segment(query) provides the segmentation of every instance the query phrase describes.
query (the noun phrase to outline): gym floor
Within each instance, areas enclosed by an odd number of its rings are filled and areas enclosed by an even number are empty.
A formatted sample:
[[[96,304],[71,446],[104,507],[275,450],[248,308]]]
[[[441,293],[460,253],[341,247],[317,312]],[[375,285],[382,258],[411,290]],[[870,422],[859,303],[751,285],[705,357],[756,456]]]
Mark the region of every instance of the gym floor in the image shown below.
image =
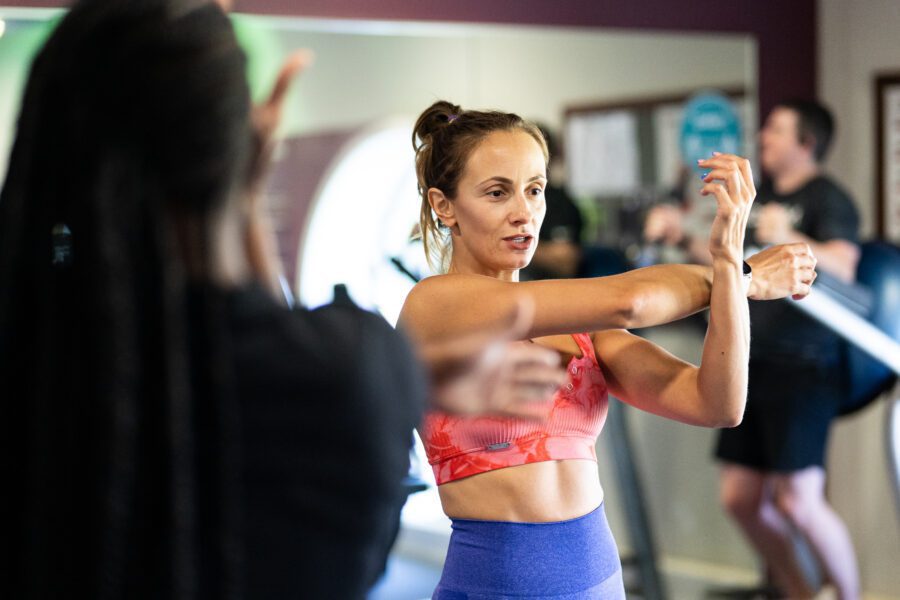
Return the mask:
[[[386,575],[369,594],[368,600],[422,600],[430,598],[433,590],[436,586],[440,577],[440,566],[397,555],[393,555],[389,561]],[[663,574],[669,594],[670,600],[696,600],[706,598],[710,590],[723,587],[717,577],[706,578],[668,572]],[[829,589],[817,595],[815,600],[831,600],[836,597]],[[641,600],[644,596],[635,592],[628,592],[628,600]],[[873,596],[865,596],[871,600],[889,600],[886,598],[877,598]],[[745,596],[743,600],[750,600],[752,596]]]

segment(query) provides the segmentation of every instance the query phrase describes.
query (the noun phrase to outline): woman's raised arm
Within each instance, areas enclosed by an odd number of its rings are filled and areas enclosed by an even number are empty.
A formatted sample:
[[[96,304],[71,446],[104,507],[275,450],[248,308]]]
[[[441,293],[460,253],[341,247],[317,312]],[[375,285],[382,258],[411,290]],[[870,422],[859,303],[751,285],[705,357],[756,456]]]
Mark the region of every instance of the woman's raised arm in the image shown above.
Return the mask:
[[[683,318],[708,307],[711,298],[713,268],[696,265],[658,265],[600,278],[537,281],[516,283],[501,281],[487,276],[454,274],[431,277],[418,284],[409,295],[401,313],[400,324],[415,338],[428,341],[471,331],[497,328],[513,310],[520,297],[528,297],[535,308],[532,326],[527,333],[527,338],[610,329],[632,329],[662,324]],[[767,300],[807,294],[814,274],[815,261],[805,243],[770,247],[747,260],[753,268],[753,279],[747,294],[752,299]]]

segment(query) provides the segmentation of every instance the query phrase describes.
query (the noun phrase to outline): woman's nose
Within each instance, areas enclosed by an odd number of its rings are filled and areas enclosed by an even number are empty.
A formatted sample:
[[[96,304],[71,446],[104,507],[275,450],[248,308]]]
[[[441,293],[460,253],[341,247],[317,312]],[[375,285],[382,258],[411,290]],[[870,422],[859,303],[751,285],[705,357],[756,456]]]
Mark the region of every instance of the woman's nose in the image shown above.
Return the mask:
[[[511,209],[510,218],[511,222],[518,224],[521,223],[529,222],[533,215],[533,208],[523,193],[520,193],[515,196]]]

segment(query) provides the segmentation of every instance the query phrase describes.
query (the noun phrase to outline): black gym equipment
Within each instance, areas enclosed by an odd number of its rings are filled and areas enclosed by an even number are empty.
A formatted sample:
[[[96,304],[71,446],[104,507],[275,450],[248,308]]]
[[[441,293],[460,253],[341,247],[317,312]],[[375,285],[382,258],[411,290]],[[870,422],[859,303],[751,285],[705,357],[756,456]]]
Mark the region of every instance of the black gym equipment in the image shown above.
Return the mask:
[[[857,283],[869,292],[870,303],[867,320],[894,340],[900,343],[900,248],[883,242],[870,242],[862,245],[860,262],[857,271]],[[842,415],[852,414],[864,407],[890,389],[899,375],[880,359],[871,356],[854,343],[847,351],[848,387],[847,400],[841,410]]]

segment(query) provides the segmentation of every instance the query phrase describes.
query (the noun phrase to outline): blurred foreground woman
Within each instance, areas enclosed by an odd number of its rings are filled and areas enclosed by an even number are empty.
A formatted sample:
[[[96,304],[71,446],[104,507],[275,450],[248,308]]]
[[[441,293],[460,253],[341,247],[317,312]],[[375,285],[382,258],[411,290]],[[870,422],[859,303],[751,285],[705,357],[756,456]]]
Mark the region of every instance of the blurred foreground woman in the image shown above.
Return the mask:
[[[245,59],[221,6],[211,2],[164,0],[84,0],[73,5],[32,65],[0,206],[0,438],[5,492],[0,512],[0,598],[57,598],[360,598],[383,569],[404,499],[409,440],[426,396],[426,381],[408,344],[381,319],[350,306],[289,312],[270,292],[278,271],[271,238],[256,200],[288,81],[303,65],[302,56],[288,62],[268,103],[253,111],[245,76]],[[510,390],[509,363],[489,357],[487,337],[424,347],[419,355],[431,365],[434,400],[452,410],[478,410],[470,394],[457,403],[468,371],[494,390],[487,408],[516,411],[520,398]],[[526,366],[541,363],[535,386],[547,397],[562,375],[546,356],[533,353],[519,361]]]

